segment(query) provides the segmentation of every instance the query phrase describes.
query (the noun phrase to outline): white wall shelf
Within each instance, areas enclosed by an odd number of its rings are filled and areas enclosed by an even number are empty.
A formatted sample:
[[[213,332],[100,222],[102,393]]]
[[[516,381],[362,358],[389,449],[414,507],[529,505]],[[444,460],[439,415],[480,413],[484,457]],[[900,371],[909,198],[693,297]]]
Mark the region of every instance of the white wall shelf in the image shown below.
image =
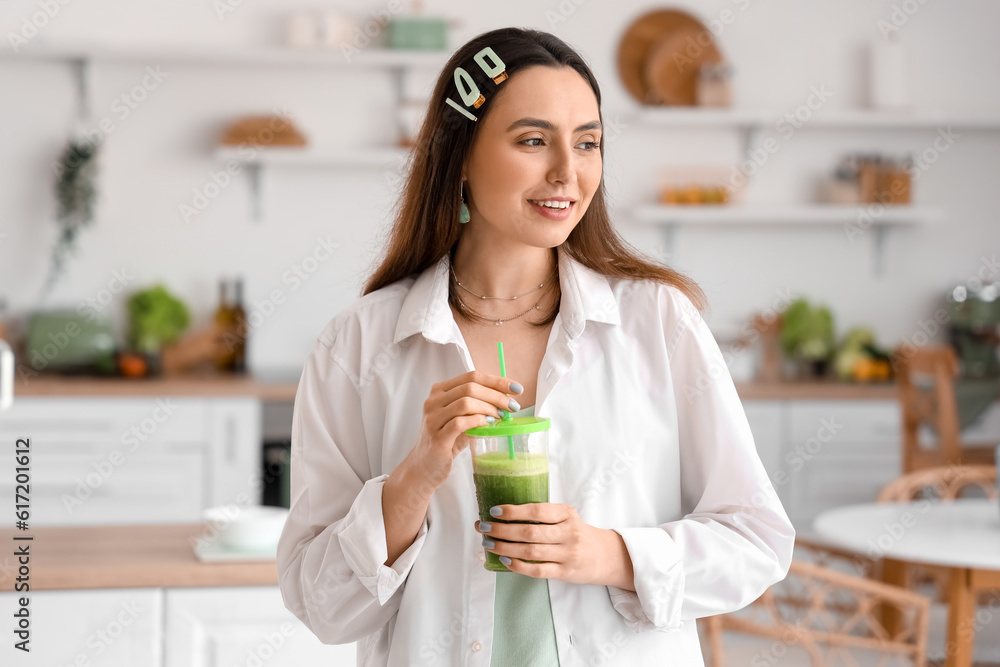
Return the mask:
[[[213,151],[213,158],[220,163],[227,163],[234,160],[243,165],[249,173],[251,189],[253,220],[260,222],[263,218],[263,172],[266,167],[285,167],[349,169],[366,168],[389,170],[399,173],[403,170],[412,154],[411,150],[395,147],[367,147],[327,150],[310,147],[280,147],[260,148],[220,146]]]
[[[6,49],[0,51],[0,60],[39,61],[91,61],[157,63],[173,63],[205,65],[262,66],[370,67],[389,68],[442,67],[451,52],[439,51],[368,48],[346,55],[339,49],[228,46],[224,45],[146,45],[46,44],[40,43],[27,45],[18,54]]]
[[[639,224],[660,226],[663,230],[666,251],[672,255],[675,244],[676,228],[681,225],[713,227],[756,227],[769,226],[794,227],[841,226],[848,240],[853,241],[864,236],[870,228],[873,233],[873,274],[883,276],[886,233],[891,226],[913,226],[933,223],[942,220],[945,215],[941,209],[912,206],[857,205],[853,206],[835,205],[685,205],[654,205],[636,206],[632,216]]]
[[[941,127],[951,127],[970,130],[1000,130],[1000,110],[975,114],[929,110],[908,112],[902,111],[895,112],[866,109],[847,109],[818,112],[796,129],[934,129]],[[749,129],[772,127],[784,117],[788,110],[759,110],[732,108],[665,107],[643,109],[631,115],[632,119],[642,124],[684,128],[700,127]]]
[[[398,109],[403,99],[407,72],[416,68],[440,69],[451,55],[450,51],[398,50],[371,47],[345,55],[340,49],[261,47],[255,48],[227,45],[131,45],[51,44],[40,43],[30,45],[18,53],[0,50],[0,61],[63,63],[73,67],[77,89],[78,116],[83,123],[87,123],[92,105],[90,85],[91,71],[95,63],[128,63],[156,64],[175,63],[193,65],[347,68],[356,67],[383,69],[391,74]],[[263,217],[262,194],[262,170],[266,166],[329,168],[382,168],[401,169],[410,155],[406,149],[390,147],[382,148],[375,147],[332,151],[312,148],[277,148],[259,149],[249,158],[236,148],[220,147],[214,151],[214,158],[221,162],[236,160],[247,165],[251,181],[253,219],[259,222]],[[399,118],[400,131],[404,129]]]
[[[635,208],[633,214],[637,221],[646,224],[748,225],[847,225],[858,222],[867,214],[874,224],[899,225],[918,225],[940,220],[944,213],[939,209],[910,206],[857,205],[853,206],[831,205],[647,205]]]
[[[214,158],[221,162],[233,160],[246,164],[291,167],[346,168],[361,167],[384,167],[404,164],[411,154],[408,149],[391,147],[377,147],[330,150],[323,150],[310,147],[300,148],[288,147],[254,148],[252,157],[245,154],[248,149],[228,146],[219,146],[213,153]]]

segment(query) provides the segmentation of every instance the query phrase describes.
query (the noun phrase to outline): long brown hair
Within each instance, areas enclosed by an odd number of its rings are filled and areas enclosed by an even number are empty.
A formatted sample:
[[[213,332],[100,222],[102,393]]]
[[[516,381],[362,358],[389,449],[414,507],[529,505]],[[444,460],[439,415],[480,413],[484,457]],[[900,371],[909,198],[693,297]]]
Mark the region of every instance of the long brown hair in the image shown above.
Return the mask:
[[[529,66],[572,67],[589,83],[595,95],[600,113],[601,93],[595,77],[580,55],[558,37],[544,31],[507,27],[480,34],[458,49],[451,57],[437,80],[422,127],[417,137],[397,214],[389,234],[384,258],[365,284],[362,296],[429,268],[455,247],[464,226],[459,222],[461,170],[474,141],[476,130],[489,112],[494,99],[506,89],[502,86],[477,109],[472,109],[479,121],[470,120],[446,102],[448,98],[459,99],[453,79],[455,68],[463,65],[482,91],[495,87],[478,66],[469,67],[468,62],[485,47],[490,47],[502,58],[509,78]],[[685,294],[700,311],[708,307],[705,295],[695,281],[677,271],[647,260],[618,234],[607,212],[603,174],[600,184],[580,221],[560,247],[574,259],[591,269],[606,276],[639,280],[648,279],[675,286]],[[468,319],[477,319],[458,299],[453,286],[449,288],[449,302],[455,310]],[[557,309],[544,321],[533,324],[544,326],[555,320]],[[605,143],[601,140],[600,150],[603,161]]]

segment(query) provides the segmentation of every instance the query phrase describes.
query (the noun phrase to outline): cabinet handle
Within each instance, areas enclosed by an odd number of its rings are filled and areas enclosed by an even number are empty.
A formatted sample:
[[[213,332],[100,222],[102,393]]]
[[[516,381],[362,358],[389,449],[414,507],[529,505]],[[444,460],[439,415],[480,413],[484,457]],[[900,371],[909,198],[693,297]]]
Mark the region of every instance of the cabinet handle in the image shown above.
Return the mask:
[[[236,428],[235,417],[231,415],[226,419],[225,454],[226,459],[229,463],[233,463],[237,460],[236,445]]]

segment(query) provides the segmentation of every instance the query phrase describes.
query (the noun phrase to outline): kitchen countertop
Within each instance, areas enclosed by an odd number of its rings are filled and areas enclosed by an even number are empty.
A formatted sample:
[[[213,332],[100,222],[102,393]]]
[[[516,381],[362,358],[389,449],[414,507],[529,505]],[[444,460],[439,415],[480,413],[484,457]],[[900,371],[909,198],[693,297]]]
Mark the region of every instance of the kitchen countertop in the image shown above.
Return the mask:
[[[17,546],[29,545],[30,591],[119,588],[155,588],[277,585],[278,577],[275,561],[204,563],[198,560],[193,552],[192,539],[205,531],[204,524],[172,524],[166,525],[59,527],[37,527],[25,532],[0,530],[0,542],[6,555],[0,558],[0,591],[13,592],[18,565],[13,554]],[[13,541],[14,536],[32,535],[32,541]]]
[[[129,396],[251,396],[266,401],[293,401],[298,385],[300,371],[271,373],[233,374],[210,373],[164,377],[138,378],[107,377],[76,375],[43,374],[22,377],[19,372],[15,372],[14,395],[29,397],[96,397]]]
[[[300,370],[283,372],[257,373],[241,375],[208,374],[136,379],[44,374],[15,380],[14,396],[45,397],[172,396],[253,396],[265,401],[293,401],[297,389]],[[736,387],[741,400],[895,400],[898,395],[895,383],[850,384],[828,380],[827,381],[737,382]]]

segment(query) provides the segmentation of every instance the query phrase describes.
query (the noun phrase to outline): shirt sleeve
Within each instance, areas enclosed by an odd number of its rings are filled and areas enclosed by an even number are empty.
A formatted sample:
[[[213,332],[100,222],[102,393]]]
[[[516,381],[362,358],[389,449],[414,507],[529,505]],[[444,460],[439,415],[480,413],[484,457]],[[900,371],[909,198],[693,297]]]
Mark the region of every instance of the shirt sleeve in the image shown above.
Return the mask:
[[[308,358],[299,383],[294,404],[291,449],[291,508],[277,547],[279,586],[285,605],[325,644],[351,643],[382,628],[398,610],[403,584],[424,542],[428,526],[426,518],[412,545],[389,567],[384,564],[388,556],[382,510],[382,491],[387,475],[371,475],[359,390],[333,355],[332,342],[319,339]]]
[[[696,618],[735,611],[753,602],[770,586],[784,578],[790,565],[795,532],[758,457],[746,415],[718,344],[700,314],[690,306],[668,343],[670,369],[677,409],[682,507],[691,508],[682,519],[651,527],[619,529],[633,563],[635,592],[608,586],[613,605],[634,631],[676,629]]]

